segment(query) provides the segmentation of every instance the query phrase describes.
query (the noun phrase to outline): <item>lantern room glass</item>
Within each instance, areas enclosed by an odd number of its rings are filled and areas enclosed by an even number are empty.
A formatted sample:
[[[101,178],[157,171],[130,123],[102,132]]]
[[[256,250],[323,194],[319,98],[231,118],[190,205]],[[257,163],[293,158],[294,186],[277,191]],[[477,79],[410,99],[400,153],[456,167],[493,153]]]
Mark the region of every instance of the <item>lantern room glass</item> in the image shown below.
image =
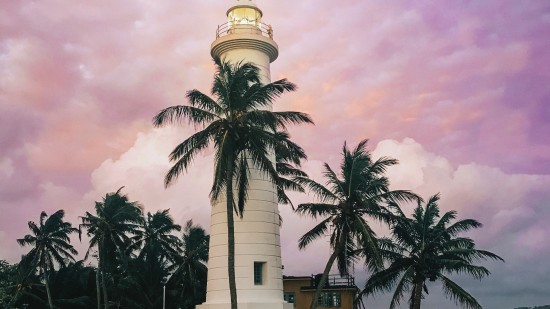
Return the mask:
[[[249,7],[238,7],[231,10],[228,14],[228,19],[229,27],[236,25],[251,25],[259,27],[261,20],[261,13],[257,10],[253,8]]]

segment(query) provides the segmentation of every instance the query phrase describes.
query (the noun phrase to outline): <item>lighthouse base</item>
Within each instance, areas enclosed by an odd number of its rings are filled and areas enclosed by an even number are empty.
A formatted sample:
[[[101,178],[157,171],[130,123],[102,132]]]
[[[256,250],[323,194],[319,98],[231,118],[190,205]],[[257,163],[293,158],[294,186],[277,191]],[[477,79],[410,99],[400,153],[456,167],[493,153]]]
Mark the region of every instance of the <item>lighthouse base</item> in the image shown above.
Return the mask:
[[[292,309],[294,308],[293,304],[282,301],[280,302],[263,302],[260,301],[256,302],[238,302],[238,309]],[[231,303],[207,303],[207,302],[196,306],[196,309],[231,309]]]

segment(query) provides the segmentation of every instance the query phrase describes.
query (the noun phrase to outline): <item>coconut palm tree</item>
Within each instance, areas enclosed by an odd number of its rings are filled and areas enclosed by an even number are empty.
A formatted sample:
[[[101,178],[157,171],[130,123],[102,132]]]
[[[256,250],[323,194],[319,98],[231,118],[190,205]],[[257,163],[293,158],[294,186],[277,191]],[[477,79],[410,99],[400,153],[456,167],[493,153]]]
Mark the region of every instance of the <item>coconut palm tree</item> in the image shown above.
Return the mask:
[[[160,210],[153,214],[152,215],[149,211],[146,218],[144,218],[140,221],[141,229],[135,231],[135,236],[131,238],[132,243],[128,249],[128,251],[139,250],[138,259],[144,259],[146,255],[159,253],[161,256],[158,258],[174,263],[175,258],[178,254],[178,248],[180,241],[178,237],[172,234],[174,231],[181,231],[181,226],[174,223],[173,219],[168,212],[169,210]]]
[[[501,257],[488,251],[476,249],[474,241],[470,238],[458,237],[459,233],[475,228],[479,228],[483,225],[474,219],[465,219],[453,222],[457,215],[457,211],[449,211],[440,216],[438,203],[440,196],[435,194],[427,202],[424,208],[419,201],[411,219],[407,217],[396,204],[392,206],[398,218],[392,226],[391,238],[386,238],[381,240],[383,254],[391,264],[387,268],[373,274],[367,282],[364,290],[360,293],[359,297],[395,289],[389,309],[397,308],[406,291],[411,291],[409,303],[411,309],[420,309],[424,290],[427,294],[426,280],[441,281],[445,295],[457,304],[465,308],[480,309],[482,308],[475,298],[446,275],[456,273],[467,274],[479,280],[491,273],[484,267],[472,264],[477,261],[490,259],[504,261]]]
[[[232,309],[237,309],[237,295],[235,279],[235,269],[234,218],[233,211],[242,216],[247,195],[250,168],[256,168],[274,183],[278,176],[274,163],[274,158],[270,150],[275,149],[281,142],[277,137],[275,131],[285,131],[288,124],[313,123],[308,115],[296,112],[273,112],[268,110],[274,100],[285,92],[296,90],[296,86],[284,79],[267,84],[261,84],[258,67],[250,63],[235,63],[214,59],[217,69],[212,88],[213,98],[197,90],[186,92],[190,105],[169,107],[159,112],[154,118],[154,126],[158,127],[177,122],[186,121],[204,128],[186,139],[175,148],[170,155],[170,159],[174,164],[165,177],[165,185],[169,185],[188,168],[195,156],[210,145],[215,147],[215,162],[213,183],[210,194],[212,202],[219,200],[225,194],[228,232],[228,275]],[[234,192],[234,182],[236,187]]]
[[[204,301],[205,291],[207,276],[207,268],[206,264],[208,260],[209,236],[203,228],[197,225],[194,225],[192,220],[188,220],[185,226],[182,237],[182,251],[178,263],[171,281],[181,290],[180,299],[185,302],[185,307],[193,308],[196,304]]]
[[[103,290],[104,306],[105,309],[109,308],[106,279],[108,268],[112,268],[112,263],[118,257],[124,263],[128,260],[123,252],[131,243],[130,237],[139,230],[142,213],[141,206],[136,202],[130,202],[127,196],[121,194],[122,187],[114,193],[110,193],[106,194],[102,201],[95,203],[95,214],[88,212],[81,218],[82,222],[79,227],[80,230],[85,229],[90,238],[89,243],[89,247],[85,257],[86,260],[93,248],[97,248],[98,256],[98,270],[96,274],[97,302],[98,309],[100,309],[101,296],[99,280],[101,276],[101,285]]]
[[[392,201],[405,201],[417,198],[415,194],[402,190],[389,190],[389,180],[383,175],[388,167],[398,163],[395,159],[383,157],[375,161],[366,149],[367,140],[362,140],[355,149],[351,150],[344,143],[342,162],[340,168],[340,175],[336,174],[328,164],[324,163],[324,175],[326,179],[326,186],[305,177],[297,177],[295,181],[307,188],[316,195],[320,202],[300,204],[296,211],[301,215],[306,215],[315,219],[319,217],[323,220],[299,239],[299,248],[304,249],[314,240],[323,236],[330,230],[330,244],[332,252],[326,265],[312,301],[310,308],[316,308],[318,299],[330,272],[335,260],[340,274],[347,274],[352,263],[359,258],[358,252],[365,252],[370,264],[376,266],[382,266],[382,259],[378,252],[377,238],[366,219],[371,218],[391,222],[391,214],[385,206]]]
[[[78,229],[72,227],[70,223],[63,221],[64,215],[64,210],[60,210],[49,216],[43,211],[40,216],[39,224],[29,220],[28,226],[32,233],[25,235],[23,238],[16,241],[22,246],[28,245],[33,247],[27,255],[29,259],[35,267],[38,267],[39,273],[45,284],[47,294],[49,309],[54,308],[50,290],[49,279],[50,273],[54,271],[56,264],[62,267],[66,266],[67,261],[74,261],[74,256],[77,252],[70,243],[69,235],[74,232],[78,232]]]

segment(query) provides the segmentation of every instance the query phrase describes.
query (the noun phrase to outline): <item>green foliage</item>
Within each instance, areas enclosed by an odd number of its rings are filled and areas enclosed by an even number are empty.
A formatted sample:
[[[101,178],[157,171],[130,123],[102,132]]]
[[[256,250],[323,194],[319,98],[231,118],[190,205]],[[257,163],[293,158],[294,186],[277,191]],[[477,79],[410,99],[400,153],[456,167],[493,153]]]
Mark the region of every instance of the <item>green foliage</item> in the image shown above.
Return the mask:
[[[0,260],[0,308],[5,308],[9,304],[11,299],[13,296],[17,267],[16,265],[12,265],[4,260]]]
[[[70,243],[69,234],[79,231],[69,223],[64,221],[64,210],[59,210],[50,216],[43,211],[40,216],[40,220],[38,225],[32,221],[29,221],[28,226],[32,233],[25,235],[23,238],[16,241],[22,246],[31,246],[32,248],[27,256],[31,266],[38,269],[39,274],[45,285],[49,308],[54,309],[52,297],[49,285],[50,281],[50,276],[55,270],[56,263],[60,267],[65,267],[68,261],[74,261],[74,256],[77,252]]]
[[[206,300],[206,294],[207,268],[206,263],[208,259],[209,237],[204,230],[199,226],[193,225],[193,222],[190,220],[186,223],[182,237],[182,253],[178,260],[177,267],[171,279],[166,285],[172,292],[176,292],[179,296],[183,308],[192,309],[196,304],[200,304]],[[185,294],[192,297],[184,297]]]
[[[84,260],[69,264],[67,267],[61,269],[50,276],[53,298],[54,296],[56,306],[61,309],[84,309],[93,308],[95,305],[95,280],[96,270],[94,267],[84,265]]]
[[[128,265],[128,258],[124,252],[132,245],[131,237],[139,231],[140,227],[139,223],[143,221],[141,206],[136,202],[130,202],[127,196],[121,194],[122,188],[113,193],[106,194],[102,201],[95,203],[95,214],[88,212],[81,218],[82,222],[79,227],[81,232],[84,228],[90,238],[89,248],[84,259],[87,259],[89,254],[93,248],[97,248],[98,256],[98,270],[96,274],[96,282],[101,281],[101,287],[103,291],[103,302],[105,309],[109,309],[110,303],[108,296],[108,291],[115,288],[110,288],[120,280],[120,270],[124,270]],[[97,282],[96,284],[97,292],[96,291],[98,309],[100,308],[101,298]]]
[[[296,177],[308,177],[308,175],[300,169],[301,165],[301,161],[307,159],[307,157],[303,149],[299,146],[293,143],[287,143],[289,136],[287,132],[276,132],[276,136],[281,142],[275,150],[277,176],[276,181],[278,200],[279,204],[290,204],[294,208],[292,203],[286,193],[286,191],[292,191],[303,192],[305,191],[302,185],[296,181]]]
[[[138,202],[131,202],[119,192],[106,194],[101,202],[96,203],[96,214],[87,213],[81,227],[89,233],[92,248],[104,238],[104,244],[111,243],[102,247],[106,268],[101,285],[105,284],[109,294],[108,306],[113,308],[130,309],[162,309],[163,287],[166,284],[166,300],[167,308],[181,308],[192,309],[195,305],[204,301],[206,296],[207,266],[209,237],[202,228],[188,221],[180,235],[181,227],[173,222],[168,210],[149,213],[143,218]],[[5,261],[0,260],[0,308],[35,308],[40,309],[48,307],[47,292],[42,275],[43,270],[36,271],[39,260],[36,253],[25,255],[18,265],[11,265]],[[48,269],[49,273],[48,279],[52,303],[56,309],[92,309],[98,306],[98,296],[96,283],[97,269],[91,265],[86,265],[84,261],[59,264],[60,268]],[[42,226],[51,226],[44,213],[41,217]],[[75,231],[66,221],[63,225]],[[105,305],[103,297],[99,305]],[[30,243],[31,237],[25,237]],[[54,233],[58,236],[64,233]]]
[[[165,262],[175,263],[175,259],[178,255],[178,246],[180,246],[180,241],[177,236],[173,235],[172,232],[181,231],[181,226],[174,223],[173,219],[169,214],[168,210],[159,211],[154,214],[148,213],[146,217],[140,220],[141,228],[134,231],[134,235],[131,240],[131,244],[127,250],[128,252],[139,251],[138,258],[144,260],[148,254],[159,254],[160,261]]]
[[[396,204],[391,205],[396,215],[392,225],[391,238],[384,238],[380,240],[382,254],[389,263],[388,267],[373,274],[360,295],[369,295],[394,290],[390,309],[396,308],[400,303],[406,292],[412,292],[409,301],[411,308],[420,308],[420,304],[427,290],[426,281],[440,281],[446,296],[464,308],[481,309],[480,305],[475,298],[446,276],[452,274],[464,274],[480,279],[491,274],[485,267],[474,265],[477,261],[490,259],[504,261],[500,257],[490,252],[477,249],[473,240],[457,236],[462,232],[481,227],[480,223],[472,219],[467,219],[451,222],[456,219],[456,211],[450,211],[440,215],[438,203],[440,195],[434,195],[427,202],[424,208],[420,200],[413,213],[412,218],[408,218]]]
[[[375,233],[367,222],[368,218],[391,222],[392,216],[386,206],[390,203],[418,198],[415,194],[407,191],[389,189],[389,180],[383,175],[388,167],[397,164],[397,160],[384,157],[374,161],[366,148],[367,140],[362,140],[355,149],[350,149],[344,144],[342,161],[338,175],[328,164],[324,164],[324,175],[326,179],[326,186],[305,177],[296,177],[295,182],[306,187],[316,195],[320,202],[300,204],[296,211],[302,215],[307,215],[315,219],[320,218],[321,222],[299,239],[299,247],[303,249],[316,239],[325,236],[330,230],[330,245],[333,252],[327,263],[313,300],[317,299],[332,266],[335,260],[340,274],[347,274],[350,266],[362,256],[366,257],[370,266],[374,268],[381,267],[382,262]],[[313,301],[310,308],[315,308],[317,302]]]

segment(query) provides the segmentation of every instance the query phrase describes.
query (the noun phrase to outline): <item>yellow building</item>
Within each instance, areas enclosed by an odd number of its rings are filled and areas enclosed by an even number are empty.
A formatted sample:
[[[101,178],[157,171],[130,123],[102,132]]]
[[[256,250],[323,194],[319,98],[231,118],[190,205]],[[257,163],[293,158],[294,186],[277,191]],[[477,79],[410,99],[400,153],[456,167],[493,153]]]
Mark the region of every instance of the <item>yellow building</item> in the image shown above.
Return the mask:
[[[354,281],[354,277],[350,276],[329,275],[328,281],[323,290],[321,295],[318,299],[318,308],[332,308],[353,309],[353,301],[358,291]],[[321,274],[309,276],[283,276],[283,280],[284,300],[293,304],[295,309],[308,309],[314,296]]]

